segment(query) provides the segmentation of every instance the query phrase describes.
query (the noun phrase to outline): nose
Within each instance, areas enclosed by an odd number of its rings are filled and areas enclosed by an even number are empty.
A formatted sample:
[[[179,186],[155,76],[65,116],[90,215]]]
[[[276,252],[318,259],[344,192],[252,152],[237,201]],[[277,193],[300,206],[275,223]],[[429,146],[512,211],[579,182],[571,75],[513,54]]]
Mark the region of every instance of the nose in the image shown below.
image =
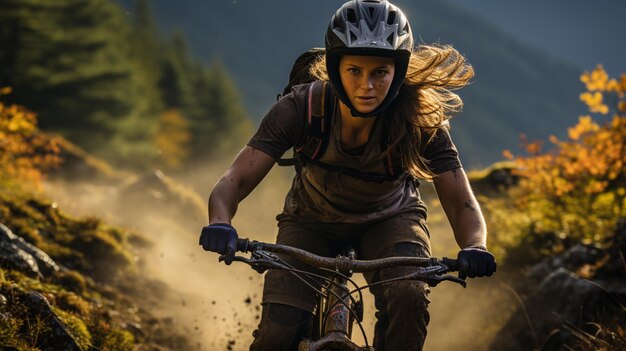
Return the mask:
[[[364,74],[361,79],[361,80],[360,84],[362,88],[371,89],[373,89],[374,85],[374,80],[371,74]]]

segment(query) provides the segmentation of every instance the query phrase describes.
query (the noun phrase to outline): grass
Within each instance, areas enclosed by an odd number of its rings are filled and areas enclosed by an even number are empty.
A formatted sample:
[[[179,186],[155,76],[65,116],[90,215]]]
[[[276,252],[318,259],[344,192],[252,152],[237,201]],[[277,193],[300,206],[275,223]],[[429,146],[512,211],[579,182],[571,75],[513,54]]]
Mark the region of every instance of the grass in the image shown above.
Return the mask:
[[[133,255],[128,248],[127,241],[131,234],[118,228],[105,225],[96,217],[74,218],[60,211],[54,202],[25,193],[13,192],[0,194],[0,221],[10,228],[18,235],[47,253],[57,262],[61,262],[64,266],[90,276],[97,280],[104,281],[114,280],[119,272],[134,264]]]

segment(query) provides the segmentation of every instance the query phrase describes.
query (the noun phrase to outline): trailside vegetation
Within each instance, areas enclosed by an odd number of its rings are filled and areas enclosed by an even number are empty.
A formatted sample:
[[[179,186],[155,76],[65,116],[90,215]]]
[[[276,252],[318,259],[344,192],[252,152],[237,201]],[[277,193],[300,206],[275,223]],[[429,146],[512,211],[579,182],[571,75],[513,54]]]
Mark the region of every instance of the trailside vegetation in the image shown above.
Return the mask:
[[[19,179],[21,183],[38,184],[43,178],[43,172],[59,164],[60,160],[58,156],[60,139],[56,137],[40,132],[37,126],[37,120],[34,113],[21,106],[15,105],[6,105],[0,102],[0,183],[4,186],[19,186],[14,181]],[[10,93],[10,88],[0,88],[0,96]]]
[[[499,260],[500,275],[513,286],[508,289],[515,293],[521,305],[509,318],[492,340],[490,350],[526,350],[530,349],[553,350],[623,350],[626,343],[625,320],[626,302],[622,293],[626,275],[626,261],[624,255],[626,230],[626,73],[618,79],[610,79],[601,65],[579,77],[587,89],[579,97],[588,107],[590,115],[580,116],[577,124],[570,128],[564,140],[551,136],[548,143],[541,141],[530,141],[522,137],[522,154],[515,155],[506,149],[504,155],[509,161],[508,175],[498,177],[504,181],[499,195],[480,198],[490,232],[490,248]]]
[[[150,245],[148,241],[135,232],[108,225],[96,217],[75,217],[63,212],[54,200],[46,199],[39,191],[47,171],[62,162],[59,145],[65,143],[64,139],[47,134],[38,129],[36,114],[20,106],[0,104],[0,344],[2,349],[26,351],[47,350],[99,350],[120,351],[164,349],[181,350],[191,349],[189,341],[170,326],[164,326],[168,322],[152,315],[145,299],[146,290],[154,290],[155,283],[144,277],[137,263],[139,253]],[[161,296],[150,291],[156,297]]]
[[[610,79],[601,65],[592,71],[583,73],[580,80],[585,84],[587,91],[581,94],[580,98],[588,107],[590,112],[605,116],[603,122],[594,121],[591,115],[581,116],[578,123],[569,129],[567,140],[561,140],[554,136],[549,137],[549,150],[543,141],[529,141],[521,138],[527,155],[514,155],[509,151],[504,151],[504,156],[516,163],[517,169],[513,172],[519,176],[519,184],[509,189],[508,197],[497,199],[485,199],[493,245],[498,251],[499,256],[520,263],[532,263],[544,256],[560,252],[578,243],[601,245],[614,231],[620,218],[626,218],[626,73],[618,79]]]

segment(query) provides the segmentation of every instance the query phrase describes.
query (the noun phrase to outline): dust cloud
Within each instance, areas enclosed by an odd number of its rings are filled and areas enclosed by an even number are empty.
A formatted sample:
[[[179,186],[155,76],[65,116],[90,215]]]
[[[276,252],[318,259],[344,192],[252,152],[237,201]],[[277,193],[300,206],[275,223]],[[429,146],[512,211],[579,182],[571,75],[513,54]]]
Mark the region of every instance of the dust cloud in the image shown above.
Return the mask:
[[[132,204],[132,210],[120,203],[122,187],[107,185],[95,185],[88,182],[65,182],[56,180],[47,183],[47,192],[64,210],[77,215],[96,215],[111,223],[139,231],[153,243],[150,249],[140,254],[140,264],[150,277],[163,282],[172,292],[163,296],[163,300],[151,306],[151,312],[159,317],[171,320],[172,326],[186,335],[199,350],[247,350],[260,317],[260,304],[263,277],[244,264],[233,263],[230,267],[218,262],[218,255],[203,251],[198,245],[198,234],[205,222],[176,215],[170,206],[156,205],[154,199]],[[510,312],[512,298],[503,298],[495,280],[470,280],[467,289],[445,282],[432,289],[430,310],[431,320],[425,350],[473,350],[486,349],[490,339]],[[293,170],[275,166],[268,176],[250,196],[241,203],[233,224],[242,237],[272,242],[276,234],[275,216],[280,212],[291,181]],[[425,197],[430,209],[432,246],[434,256],[456,257],[457,247],[444,215],[434,198],[432,189],[426,184],[424,189]],[[196,191],[205,203],[213,186],[227,167],[227,163],[221,163],[174,176],[176,180]],[[371,295],[365,292],[365,328],[371,344],[373,336],[374,310]],[[356,342],[363,343],[359,330],[355,325],[353,334]],[[356,280],[365,283],[361,276],[356,276]]]

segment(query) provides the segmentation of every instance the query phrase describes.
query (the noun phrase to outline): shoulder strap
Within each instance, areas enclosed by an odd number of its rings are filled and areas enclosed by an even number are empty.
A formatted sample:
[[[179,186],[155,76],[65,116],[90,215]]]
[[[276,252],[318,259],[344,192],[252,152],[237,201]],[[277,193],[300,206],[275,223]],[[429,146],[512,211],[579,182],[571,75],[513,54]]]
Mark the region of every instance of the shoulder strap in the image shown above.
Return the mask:
[[[307,163],[311,163],[327,170],[340,172],[355,178],[378,183],[398,179],[403,173],[401,162],[392,152],[382,160],[385,162],[385,174],[379,174],[359,171],[355,169],[327,164],[319,161],[327,148],[330,138],[330,131],[337,101],[329,92],[328,82],[322,81],[315,81],[309,86],[306,98],[306,128],[302,144],[294,147],[294,157],[277,161],[280,166],[295,166],[298,172]],[[385,123],[381,140],[381,146],[384,151],[388,145],[388,129]]]
[[[282,159],[277,162],[281,166],[299,166],[299,156],[302,155],[305,159],[312,160],[319,159],[324,153],[328,144],[332,118],[334,113],[335,105],[334,99],[329,92],[328,82],[324,81],[314,81],[309,86],[306,98],[306,112],[305,131],[302,143],[294,147],[294,152],[296,157],[288,159]]]
[[[304,141],[302,145],[297,146],[294,150],[297,153],[305,155],[309,159],[319,159],[324,153],[329,141],[331,123],[334,112],[334,105],[332,97],[328,93],[328,82],[324,81],[315,81],[310,85],[307,96],[307,110],[306,121],[307,129]]]

